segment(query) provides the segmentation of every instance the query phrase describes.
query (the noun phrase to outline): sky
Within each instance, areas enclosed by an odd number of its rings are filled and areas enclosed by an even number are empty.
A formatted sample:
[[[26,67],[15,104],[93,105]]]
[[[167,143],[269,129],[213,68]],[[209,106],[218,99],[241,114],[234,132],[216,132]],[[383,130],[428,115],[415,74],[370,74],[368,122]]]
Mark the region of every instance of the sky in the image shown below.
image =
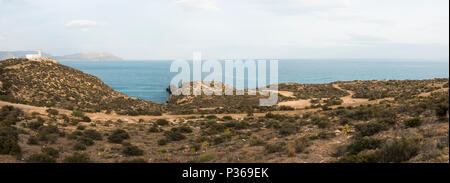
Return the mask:
[[[0,0],[0,51],[29,50],[41,49],[45,52],[54,55],[63,55],[84,52],[108,52],[127,59],[185,59],[192,58],[192,53],[199,51],[208,59],[325,59],[434,59],[449,60],[449,0],[443,0],[222,0],[63,0]]]

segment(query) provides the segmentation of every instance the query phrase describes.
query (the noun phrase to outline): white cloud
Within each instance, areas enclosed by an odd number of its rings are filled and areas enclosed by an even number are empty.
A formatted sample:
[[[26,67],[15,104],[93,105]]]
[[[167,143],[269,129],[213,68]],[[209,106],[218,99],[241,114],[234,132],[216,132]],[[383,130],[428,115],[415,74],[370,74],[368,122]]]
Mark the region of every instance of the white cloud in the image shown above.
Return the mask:
[[[196,9],[210,11],[220,11],[220,7],[219,9],[211,0],[179,0],[175,2],[180,5],[184,8],[191,9]]]
[[[99,23],[95,21],[89,20],[73,20],[69,22],[66,25],[67,28],[78,28],[83,30],[87,30],[86,29],[99,26]]]
[[[0,35],[0,40],[6,40],[6,37],[2,35]]]

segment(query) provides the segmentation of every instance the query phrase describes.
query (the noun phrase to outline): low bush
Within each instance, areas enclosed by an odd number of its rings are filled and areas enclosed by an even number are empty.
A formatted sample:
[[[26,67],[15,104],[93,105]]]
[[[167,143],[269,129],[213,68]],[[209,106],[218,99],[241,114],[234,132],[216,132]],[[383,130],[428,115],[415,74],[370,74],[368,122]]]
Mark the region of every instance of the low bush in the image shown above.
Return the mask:
[[[380,132],[388,129],[386,125],[381,123],[375,122],[371,122],[369,123],[356,125],[355,128],[358,135],[363,137],[366,136],[371,136],[376,134]]]
[[[85,116],[83,116],[82,119],[83,122],[91,122],[91,119],[89,117]]]
[[[76,152],[71,156],[66,157],[63,161],[65,163],[88,163],[90,162],[90,158],[88,154],[86,153],[80,153]]]
[[[305,137],[297,139],[293,142],[293,143],[295,150],[296,153],[300,153],[305,151],[307,147],[309,147],[312,143],[309,138]]]
[[[84,144],[80,143],[76,143],[73,147],[73,150],[80,151],[86,150],[87,148],[88,147]]]
[[[256,137],[252,136],[249,141],[249,145],[252,146],[261,146],[266,144],[266,143],[263,139]]]
[[[158,139],[158,143],[157,141],[158,145],[162,146],[166,145],[169,141],[168,142],[167,138],[163,138],[159,140]]]
[[[59,111],[54,109],[47,109],[46,112],[50,115],[54,115],[54,116],[59,114]]]
[[[84,113],[80,111],[75,111],[77,110],[73,111],[72,112],[72,116],[77,117],[83,118],[84,117]]]
[[[156,133],[160,132],[160,129],[156,127],[152,127],[147,131],[150,133]]]
[[[39,140],[38,137],[34,136],[30,136],[27,141],[27,144],[30,145],[38,145],[39,144]]]
[[[0,127],[0,154],[17,155],[18,155],[21,153],[21,149],[19,145],[18,144],[18,133],[16,128],[14,127]]]
[[[94,141],[90,138],[83,136],[81,137],[80,137],[77,139],[78,143],[82,144],[86,146],[90,146],[94,145]]]
[[[234,119],[230,116],[225,116],[221,119],[226,120],[232,120]]]
[[[33,122],[31,122],[27,123],[27,127],[29,127],[31,129],[36,130],[43,126],[44,125],[44,121],[43,119],[39,117],[37,121]]]
[[[283,144],[267,144],[263,147],[265,148],[265,152],[270,154],[271,153],[281,152],[285,150],[285,148]]]
[[[380,159],[380,162],[387,163],[398,163],[406,161],[410,159],[418,154],[420,149],[420,142],[418,139],[410,138],[403,138],[401,139],[394,139],[394,140],[390,142],[385,144],[377,153]]]
[[[350,144],[347,148],[347,152],[349,152],[351,154],[357,154],[362,151],[366,149],[375,149],[379,147],[380,147],[383,142],[383,140],[381,140],[373,138],[364,137],[355,141],[354,143]]]
[[[210,161],[216,158],[217,155],[214,153],[205,153],[201,155],[200,155],[197,161],[197,162],[202,163]]]
[[[56,163],[56,158],[52,156],[48,155],[50,154],[40,153],[42,154],[34,154],[29,156],[25,161],[29,163]]]
[[[120,163],[149,163],[147,161],[141,158],[136,158],[138,159],[126,160],[124,160]]]
[[[93,129],[88,129],[90,130],[85,130],[82,135],[85,137],[89,138],[93,140],[103,140],[103,137],[101,133]]]
[[[129,143],[123,143],[122,146],[122,153],[127,156],[139,156],[143,155],[144,151],[140,149],[140,148]]]
[[[190,127],[186,126],[180,126],[182,127],[177,127],[176,129],[176,127],[171,129],[172,132],[187,133],[192,133],[192,129]]]
[[[284,124],[279,130],[279,134],[283,136],[292,135],[290,134],[295,134],[298,130],[297,126],[296,126],[292,124]]]
[[[186,138],[184,135],[179,132],[170,131],[166,131],[165,133],[164,131],[164,136],[170,141],[178,141],[182,140]]]
[[[205,117],[207,118],[205,119],[211,119],[209,120],[213,119],[217,119],[217,116],[213,115],[209,115]]]
[[[422,125],[423,121],[419,118],[411,118],[413,119],[409,119],[405,121],[405,126],[410,127],[417,127]]]
[[[120,129],[117,129],[108,137],[108,141],[112,143],[122,143],[124,139],[125,140],[130,138],[129,134],[124,130]]]
[[[169,121],[168,121],[165,119],[159,119],[156,121],[156,125],[157,124],[161,126],[165,126],[169,125]]]
[[[59,151],[56,149],[49,147],[44,147],[46,148],[42,148],[41,151],[43,153],[55,158],[58,158],[59,156]]]

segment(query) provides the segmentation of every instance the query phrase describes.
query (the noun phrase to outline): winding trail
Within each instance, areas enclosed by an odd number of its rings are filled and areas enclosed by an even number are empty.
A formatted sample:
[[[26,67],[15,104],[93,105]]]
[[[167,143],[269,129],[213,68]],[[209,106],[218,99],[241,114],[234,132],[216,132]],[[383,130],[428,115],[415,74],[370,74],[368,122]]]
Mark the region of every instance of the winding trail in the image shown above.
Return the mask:
[[[160,119],[162,118],[174,121],[179,118],[199,117],[203,115],[199,114],[179,115],[173,115],[165,113],[161,116],[149,116],[145,115],[137,116],[131,116],[114,114],[98,113],[84,113],[94,121],[98,120],[103,121],[112,120],[114,121],[120,119],[123,121],[130,123],[137,123],[140,119],[149,120]],[[342,97],[343,102],[341,105],[331,106],[331,108],[336,108],[341,106],[345,107],[352,106],[357,106],[371,104],[376,104],[382,101],[389,100],[394,100],[394,98],[388,98],[380,99],[369,101],[368,99],[360,98],[351,98],[355,93],[354,91],[348,90],[342,88],[337,84],[333,84],[333,87],[345,91],[349,93],[349,95]],[[292,101],[281,102],[277,105],[282,105],[294,107],[296,110],[288,111],[272,111],[272,113],[276,114],[295,115],[299,115],[310,112],[315,112],[321,109],[305,109],[305,107],[310,105],[309,100],[296,100]],[[25,112],[30,113],[37,112],[42,114],[46,114],[47,107],[39,107],[21,104],[12,103],[3,101],[0,101],[0,107],[8,105],[16,107],[21,109]],[[244,113],[239,114],[213,114],[220,118],[226,116],[230,116],[236,119],[242,119],[248,116]],[[422,93],[417,96],[429,96],[432,92],[445,91],[449,88],[443,88],[430,92]],[[62,114],[70,115],[72,111],[64,109],[56,108],[51,109],[56,109]],[[267,113],[253,113],[257,117],[263,116]],[[282,93],[283,91],[279,92]]]

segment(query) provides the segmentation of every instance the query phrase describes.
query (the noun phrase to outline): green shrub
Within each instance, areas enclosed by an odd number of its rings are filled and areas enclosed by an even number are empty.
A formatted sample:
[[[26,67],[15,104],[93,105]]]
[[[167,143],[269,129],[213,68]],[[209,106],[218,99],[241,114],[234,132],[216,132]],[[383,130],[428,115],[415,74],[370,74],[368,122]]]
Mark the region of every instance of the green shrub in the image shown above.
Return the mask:
[[[72,112],[72,116],[77,117],[83,118],[84,117],[84,113],[80,111],[75,111],[77,110],[73,111]]]
[[[337,136],[336,135],[334,132],[327,132],[321,131],[323,132],[320,132],[315,136],[310,137],[310,139],[329,139]]]
[[[359,154],[351,155],[342,157],[338,162],[343,163],[378,163],[379,161],[379,157],[377,153],[367,153],[363,154],[361,153]]]
[[[283,136],[292,135],[290,134],[295,134],[298,130],[298,129],[295,125],[291,124],[286,124],[282,126],[279,130],[279,134]]]
[[[171,130],[172,132],[187,133],[192,133],[192,129],[190,127],[186,126],[182,126],[177,128],[172,128]]]
[[[350,163],[400,163],[408,160],[415,156],[419,153],[420,147],[420,142],[418,139],[406,138],[396,139],[386,143],[378,150],[374,152],[370,153],[362,153],[345,156],[339,160],[339,162]],[[353,150],[358,152],[358,149]],[[372,149],[375,146],[371,146]],[[372,145],[374,144],[369,144]]]
[[[285,150],[285,148],[283,144],[267,144],[263,147],[265,148],[265,152],[268,153],[272,153],[281,152]]]
[[[160,132],[160,129],[156,127],[152,127],[147,131],[150,133],[156,133]]]
[[[206,119],[211,119],[209,120],[216,119],[217,119],[217,116],[213,115],[208,115],[210,116],[206,116]]]
[[[226,120],[232,120],[234,119],[230,116],[225,116],[221,119]]]
[[[380,162],[393,163],[398,163],[406,161],[410,159],[418,154],[420,149],[420,142],[418,139],[408,138],[404,138],[400,139],[396,139],[391,142],[385,144],[377,153],[380,158]]]
[[[129,134],[124,130],[120,129],[117,129],[108,137],[108,141],[112,143],[122,143],[123,140],[128,139],[130,138]]]
[[[27,144],[30,145],[38,145],[39,144],[39,140],[38,137],[34,136],[30,136],[27,141]]]
[[[85,130],[82,135],[85,137],[89,138],[93,140],[103,140],[103,137],[101,133],[96,131],[97,130],[91,129],[87,130]]]
[[[375,149],[379,147],[380,147],[383,142],[383,140],[381,140],[373,138],[364,137],[355,141],[354,143],[350,144],[347,148],[347,152],[349,152],[351,154],[357,154],[362,151],[366,149]]]
[[[25,161],[31,163],[56,163],[56,158],[48,154],[42,153],[40,154],[34,154],[28,157]]]
[[[83,122],[91,122],[91,119],[89,117],[85,116],[83,116],[82,119]]]
[[[409,119],[405,121],[405,126],[410,127],[417,127],[422,125],[423,121],[419,118],[411,118],[413,119]]]
[[[126,160],[124,160],[120,163],[147,163],[147,161],[141,158],[136,158],[138,159]]]
[[[73,147],[73,150],[80,151],[86,150],[87,148],[85,144],[80,143],[76,143]]]
[[[24,112],[17,108],[15,108],[12,106],[3,106],[0,110],[0,127],[5,126],[15,125],[16,123],[20,121],[19,116],[22,116]]]
[[[158,145],[162,146],[166,145],[169,141],[168,142],[167,138],[163,138],[159,140],[158,139],[158,143],[157,141]]]
[[[435,111],[437,116],[440,117],[446,117],[447,114],[449,110],[449,105],[447,104],[440,104],[436,106]]]
[[[144,151],[140,149],[140,148],[129,143],[123,143],[122,146],[123,150],[122,148],[122,153],[127,156],[139,156],[143,155]]]
[[[164,131],[164,136],[166,136],[169,141],[179,141],[185,139],[186,137],[182,134],[180,132],[166,131],[165,133]]]
[[[216,158],[217,155],[214,153],[205,153],[201,155],[200,155],[197,161],[197,162],[202,163],[210,161]]]
[[[47,109],[46,112],[50,115],[58,115],[59,113],[59,111],[54,109]]]
[[[321,129],[328,128],[331,126],[331,122],[327,119],[323,119],[321,120],[317,122],[316,121],[317,126]]]
[[[297,139],[296,139],[293,144],[295,149],[296,153],[300,153],[305,151],[307,147],[309,147],[312,143],[309,138],[305,137]]]
[[[231,140],[231,136],[229,135],[220,135],[222,136],[214,137],[212,141],[214,144],[215,145],[217,145],[225,142],[229,140]]]
[[[58,158],[59,156],[59,151],[53,148],[49,147],[44,147],[46,148],[42,148],[41,151],[43,153],[55,158]]]
[[[63,161],[65,163],[88,163],[90,162],[90,158],[88,154],[86,153],[81,153],[83,154],[76,152],[71,156],[66,157]]]
[[[78,143],[88,146],[90,146],[94,145],[94,141],[90,138],[83,136],[81,137],[80,137],[77,139]]]
[[[78,125],[77,128],[77,130],[84,130],[86,127],[82,125]]]
[[[372,123],[360,124],[355,126],[356,132],[357,132],[359,136],[371,136],[387,129],[386,125],[381,123],[375,122],[370,122]]]
[[[39,117],[37,121],[35,122],[31,122],[27,123],[27,127],[29,127],[31,129],[36,130],[43,126],[44,125],[44,121],[43,119]]]
[[[48,126],[43,126],[38,129],[38,137],[39,141],[43,141],[48,142],[55,143],[57,139],[59,136],[59,129],[55,126],[50,125]]]
[[[261,146],[266,144],[266,143],[263,139],[256,137],[251,137],[249,141],[249,145],[252,146]]]
[[[165,119],[158,119],[156,122],[156,124],[161,125],[159,126],[164,126],[169,125],[169,121],[168,121]]]
[[[19,145],[18,144],[18,133],[16,128],[12,127],[0,127],[0,154],[17,155],[18,155],[21,153],[21,149]]]

